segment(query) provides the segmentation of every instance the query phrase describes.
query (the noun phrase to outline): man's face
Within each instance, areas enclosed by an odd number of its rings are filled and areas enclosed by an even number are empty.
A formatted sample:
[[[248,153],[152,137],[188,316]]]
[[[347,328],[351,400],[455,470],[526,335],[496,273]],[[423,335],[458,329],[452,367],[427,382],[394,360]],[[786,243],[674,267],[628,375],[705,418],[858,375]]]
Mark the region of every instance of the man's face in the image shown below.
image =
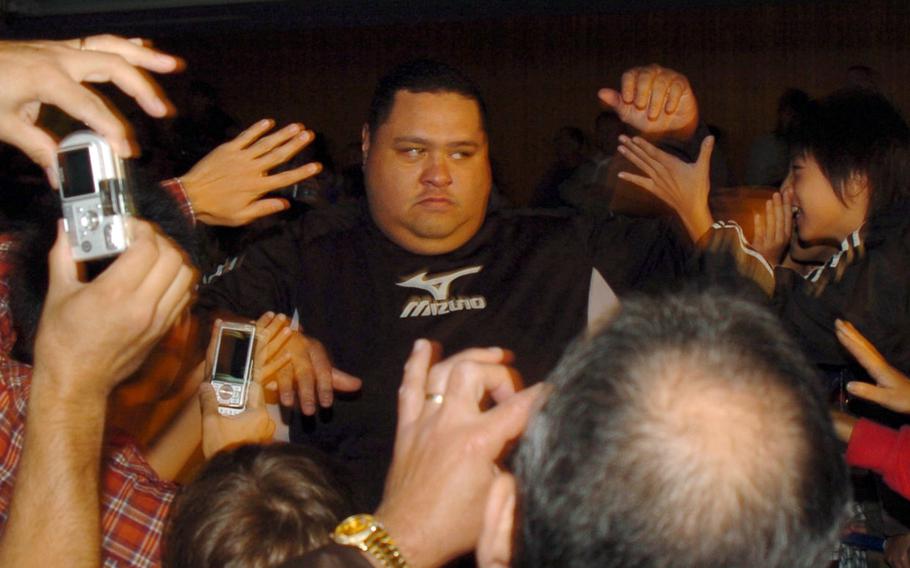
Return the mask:
[[[486,134],[483,129],[479,107],[474,100],[455,93],[417,93],[398,91],[389,118],[372,134],[364,127],[363,139],[366,190],[373,219],[386,236],[400,246],[414,253],[429,255],[443,254],[456,249],[473,237],[482,225],[491,188],[491,175]]]

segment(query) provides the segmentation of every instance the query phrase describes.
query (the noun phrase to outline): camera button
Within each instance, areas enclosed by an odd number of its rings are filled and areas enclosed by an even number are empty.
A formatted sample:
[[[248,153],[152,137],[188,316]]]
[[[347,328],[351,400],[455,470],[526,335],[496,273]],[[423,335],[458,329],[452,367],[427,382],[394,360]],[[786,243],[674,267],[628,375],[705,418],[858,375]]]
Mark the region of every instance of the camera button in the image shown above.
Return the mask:
[[[93,211],[87,211],[80,217],[80,223],[83,228],[88,231],[93,231],[99,226],[99,221],[98,214]]]
[[[81,243],[81,247],[83,251],[83,252],[87,253],[91,251],[92,247],[92,245],[90,241],[84,241]]]

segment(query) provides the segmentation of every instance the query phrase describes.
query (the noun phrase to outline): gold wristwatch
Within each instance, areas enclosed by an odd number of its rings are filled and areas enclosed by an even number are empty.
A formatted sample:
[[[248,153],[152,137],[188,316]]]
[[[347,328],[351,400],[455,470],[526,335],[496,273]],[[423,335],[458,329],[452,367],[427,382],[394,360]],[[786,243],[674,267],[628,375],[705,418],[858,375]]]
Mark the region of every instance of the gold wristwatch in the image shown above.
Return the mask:
[[[354,547],[370,555],[387,568],[409,568],[407,563],[383,526],[376,518],[368,514],[359,514],[348,517],[336,526],[332,538],[337,544]]]

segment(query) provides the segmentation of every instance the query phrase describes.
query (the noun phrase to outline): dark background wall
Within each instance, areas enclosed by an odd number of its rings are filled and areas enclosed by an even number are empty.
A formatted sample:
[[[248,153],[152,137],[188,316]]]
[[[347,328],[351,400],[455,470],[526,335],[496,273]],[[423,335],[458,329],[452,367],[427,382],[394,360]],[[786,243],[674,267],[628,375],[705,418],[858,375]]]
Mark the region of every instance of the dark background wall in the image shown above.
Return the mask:
[[[910,2],[879,0],[862,2],[700,2],[694,8],[685,2],[637,2],[573,5],[571,10],[528,8],[513,2],[505,9],[484,12],[479,3],[450,2],[433,18],[432,3],[425,3],[410,16],[406,3],[390,2],[387,17],[375,17],[373,4],[363,3],[366,11],[358,16],[358,2],[348,2],[344,9],[322,7],[326,18],[313,17],[304,3],[263,4],[252,8],[223,7],[218,11],[156,10],[124,15],[37,16],[8,18],[0,31],[6,35],[32,36],[52,34],[64,37],[99,30],[153,37],[160,47],[185,57],[189,67],[184,75],[163,80],[179,107],[190,77],[204,80],[218,89],[225,109],[245,125],[267,115],[282,122],[298,120],[327,135],[336,154],[346,143],[357,140],[375,79],[395,62],[418,56],[433,56],[465,69],[481,85],[490,105],[492,149],[507,193],[520,202],[527,198],[533,185],[551,159],[550,139],[557,128],[568,123],[589,130],[600,108],[595,94],[600,86],[617,86],[623,69],[655,61],[687,73],[699,97],[705,119],[726,131],[731,166],[741,175],[751,138],[773,128],[777,96],[788,86],[803,88],[815,97],[843,85],[849,65],[866,64],[881,72],[883,89],[905,110],[910,106],[910,95],[904,87],[910,74]]]

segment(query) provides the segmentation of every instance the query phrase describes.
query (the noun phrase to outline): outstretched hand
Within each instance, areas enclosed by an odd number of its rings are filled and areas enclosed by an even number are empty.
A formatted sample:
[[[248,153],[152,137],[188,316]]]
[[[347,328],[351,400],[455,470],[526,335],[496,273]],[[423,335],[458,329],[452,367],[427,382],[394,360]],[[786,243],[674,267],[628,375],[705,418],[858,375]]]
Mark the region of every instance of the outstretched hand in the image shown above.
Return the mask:
[[[688,140],[696,130],[699,118],[697,101],[687,78],[679,72],[653,64],[645,67],[636,67],[625,72],[622,77],[620,92],[607,88],[601,89],[598,94],[602,102],[614,110],[623,122],[640,132],[642,136],[652,139],[667,137]]]
[[[111,35],[100,35],[63,41],[0,41],[0,75],[3,79],[3,87],[0,91],[0,139],[19,148],[33,160],[47,170],[51,183],[57,185],[56,177],[52,172],[57,143],[49,133],[35,124],[42,104],[54,105],[105,137],[119,157],[130,157],[134,149],[128,124],[96,93],[82,84],[86,82],[111,82],[133,98],[151,116],[159,117],[167,115],[172,107],[160,88],[142,69],[158,73],[169,73],[179,69],[181,62],[177,58],[150,48],[145,40],[123,38]]]
[[[276,213],[288,208],[288,200],[281,198],[263,198],[264,194],[293,184],[317,174],[323,169],[319,163],[310,163],[284,172],[269,174],[270,170],[286,162],[296,155],[314,139],[314,133],[298,123],[292,123],[270,134],[265,135],[275,124],[271,119],[262,119],[233,139],[217,147],[198,162],[190,171],[180,178],[194,211],[201,222],[211,225],[237,226],[247,224],[259,218]]]
[[[876,403],[895,412],[910,413],[910,378],[889,364],[876,348],[850,323],[842,320],[837,320],[835,324],[837,338],[841,343],[856,359],[876,382],[876,385],[855,381],[850,382],[845,386],[850,394]]]
[[[665,202],[677,212],[693,240],[697,242],[700,237],[710,229],[713,220],[708,203],[710,184],[709,174],[710,160],[714,145],[714,137],[707,136],[702,143],[698,161],[690,164],[660,149],[641,137],[620,136],[619,152],[643,172],[644,176],[627,172],[619,172],[619,177],[648,191]]]

